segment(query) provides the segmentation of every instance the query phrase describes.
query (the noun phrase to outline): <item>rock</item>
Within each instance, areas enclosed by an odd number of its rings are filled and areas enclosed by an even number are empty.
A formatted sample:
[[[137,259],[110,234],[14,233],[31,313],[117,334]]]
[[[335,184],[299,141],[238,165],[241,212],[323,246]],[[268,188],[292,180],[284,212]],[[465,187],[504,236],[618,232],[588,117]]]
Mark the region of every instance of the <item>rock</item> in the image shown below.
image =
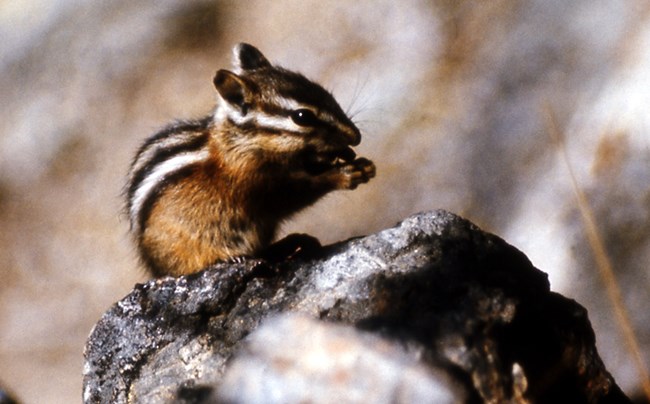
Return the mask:
[[[415,354],[408,352],[397,342],[349,327],[293,314],[285,314],[278,318],[267,321],[247,338],[243,347],[228,366],[223,379],[210,401],[256,403],[262,402],[291,403],[303,402],[318,403],[450,403],[457,402],[463,393],[442,369],[434,369],[420,362]]]
[[[84,402],[341,402],[477,402],[629,402],[601,362],[585,309],[573,301],[551,291],[545,274],[533,267],[525,255],[496,236],[485,233],[467,221],[441,210],[411,216],[395,227],[376,234],[328,246],[311,258],[298,258],[274,264],[252,260],[231,264],[219,264],[193,276],[157,279],[138,286],[104,315],[90,334],[85,351]]]

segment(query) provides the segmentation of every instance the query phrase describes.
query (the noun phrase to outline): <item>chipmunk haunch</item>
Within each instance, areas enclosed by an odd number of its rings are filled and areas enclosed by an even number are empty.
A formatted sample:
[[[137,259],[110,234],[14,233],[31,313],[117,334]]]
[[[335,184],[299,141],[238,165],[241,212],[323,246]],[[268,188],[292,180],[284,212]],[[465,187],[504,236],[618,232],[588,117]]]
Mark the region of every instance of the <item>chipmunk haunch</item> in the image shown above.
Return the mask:
[[[144,141],[133,160],[126,189],[127,208],[131,227],[142,260],[152,274],[177,276],[197,272],[215,262],[242,256],[256,256],[272,243],[280,222],[334,190],[353,189],[375,177],[375,165],[368,159],[358,158],[351,147],[360,144],[361,133],[329,92],[300,74],[272,65],[258,49],[243,42],[234,48],[235,70],[218,70],[213,81],[217,94],[217,104],[213,114],[199,120],[173,123]]]

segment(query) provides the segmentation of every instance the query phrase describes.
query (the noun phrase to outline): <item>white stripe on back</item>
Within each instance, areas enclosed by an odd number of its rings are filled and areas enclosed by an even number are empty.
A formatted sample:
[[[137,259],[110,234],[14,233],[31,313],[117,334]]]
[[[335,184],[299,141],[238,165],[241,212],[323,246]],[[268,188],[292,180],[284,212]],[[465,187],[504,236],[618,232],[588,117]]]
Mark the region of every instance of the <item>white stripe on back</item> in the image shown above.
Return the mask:
[[[137,233],[139,230],[140,216],[143,203],[145,202],[151,193],[160,182],[175,172],[192,164],[204,161],[209,158],[209,150],[204,149],[197,151],[182,153],[164,161],[157,165],[138,186],[131,201],[131,205],[129,215],[131,224]]]
[[[170,148],[191,142],[195,138],[204,134],[195,132],[186,131],[179,133],[175,133],[158,140],[151,144],[137,156],[137,158],[131,168],[131,173],[133,174],[138,172],[142,167],[146,166],[158,151]]]

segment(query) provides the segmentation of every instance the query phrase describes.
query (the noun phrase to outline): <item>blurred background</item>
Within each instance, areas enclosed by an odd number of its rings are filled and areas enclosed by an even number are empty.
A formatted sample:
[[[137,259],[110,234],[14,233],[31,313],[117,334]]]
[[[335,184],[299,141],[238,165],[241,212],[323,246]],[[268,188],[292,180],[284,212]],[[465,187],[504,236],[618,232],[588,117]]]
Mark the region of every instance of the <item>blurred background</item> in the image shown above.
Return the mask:
[[[147,276],[138,265],[122,209],[121,192],[131,158],[144,138],[175,118],[199,118],[213,108],[212,78],[217,68],[230,67],[232,46],[242,40],[258,46],[271,61],[301,72],[330,89],[365,134],[357,152],[377,162],[378,177],[355,191],[332,194],[288,223],[283,232],[308,232],[328,242],[378,231],[415,212],[442,207],[465,217],[524,251],[536,266],[549,274],[553,290],[577,300],[588,309],[603,361],[627,395],[640,392],[639,379],[594,262],[562,152],[551,136],[554,126],[564,137],[565,151],[595,215],[646,360],[650,359],[650,3],[645,0],[360,1],[248,1],[146,0],[139,1],[13,0],[0,2],[0,384],[26,403],[67,403],[80,401],[84,342],[100,315]]]

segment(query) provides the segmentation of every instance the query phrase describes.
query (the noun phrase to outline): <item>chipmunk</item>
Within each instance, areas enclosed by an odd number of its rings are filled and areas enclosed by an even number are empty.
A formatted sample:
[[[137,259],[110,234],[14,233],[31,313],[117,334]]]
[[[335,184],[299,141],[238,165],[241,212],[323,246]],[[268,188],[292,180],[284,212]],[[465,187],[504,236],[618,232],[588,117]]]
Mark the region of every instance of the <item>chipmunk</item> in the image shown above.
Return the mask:
[[[216,107],[213,114],[198,120],[173,123],[147,139],[138,150],[132,163],[125,192],[127,213],[142,261],[154,276],[191,274],[219,261],[260,254],[272,243],[281,222],[333,190],[352,189],[376,176],[375,164],[365,158],[358,158],[351,147],[360,144],[361,132],[344,112],[330,93],[302,75],[271,64],[258,49],[242,42],[234,48],[235,71],[218,70],[213,80],[217,95]]]

